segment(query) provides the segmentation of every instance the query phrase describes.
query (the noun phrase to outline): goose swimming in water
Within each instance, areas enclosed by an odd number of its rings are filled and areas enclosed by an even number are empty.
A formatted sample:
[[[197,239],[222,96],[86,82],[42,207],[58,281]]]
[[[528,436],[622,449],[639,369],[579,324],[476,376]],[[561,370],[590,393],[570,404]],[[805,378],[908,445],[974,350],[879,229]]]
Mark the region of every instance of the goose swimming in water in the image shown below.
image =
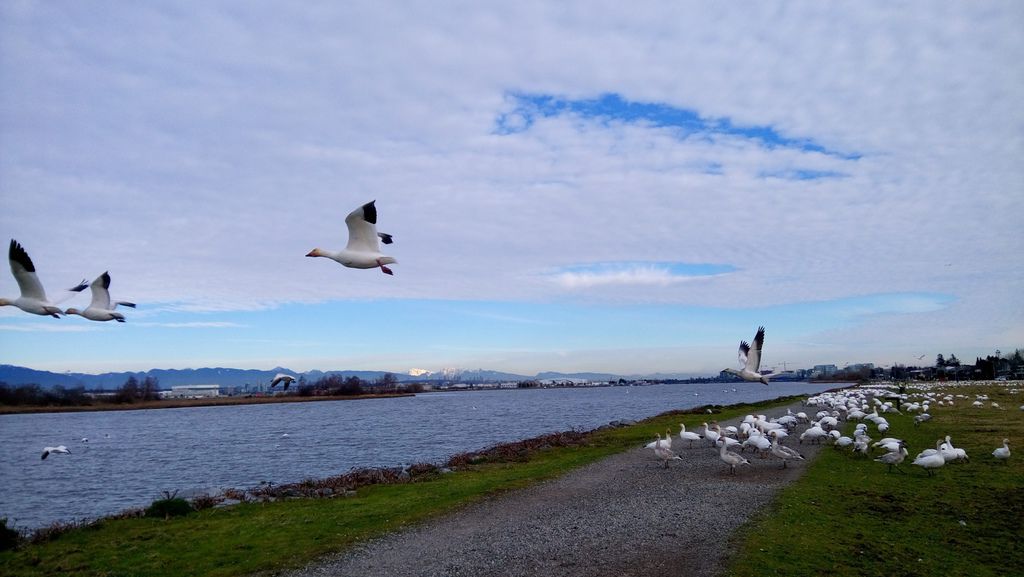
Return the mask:
[[[63,311],[54,303],[49,301],[41,283],[38,278],[34,264],[25,250],[17,241],[12,238],[9,247],[9,262],[12,274],[20,288],[20,296],[15,299],[0,298],[0,306],[14,306],[25,312],[38,315],[59,318]],[[80,292],[88,286],[84,281],[78,285],[68,290],[68,298],[73,293]]]
[[[380,252],[379,241],[389,245],[394,241],[391,235],[377,232],[376,228],[377,216],[374,200],[358,208],[349,214],[345,220],[348,229],[349,237],[346,248],[340,251],[329,251],[316,248],[308,253],[306,257],[326,257],[350,268],[365,269],[380,268],[383,273],[392,275],[393,271],[385,265],[398,262],[395,259]]]

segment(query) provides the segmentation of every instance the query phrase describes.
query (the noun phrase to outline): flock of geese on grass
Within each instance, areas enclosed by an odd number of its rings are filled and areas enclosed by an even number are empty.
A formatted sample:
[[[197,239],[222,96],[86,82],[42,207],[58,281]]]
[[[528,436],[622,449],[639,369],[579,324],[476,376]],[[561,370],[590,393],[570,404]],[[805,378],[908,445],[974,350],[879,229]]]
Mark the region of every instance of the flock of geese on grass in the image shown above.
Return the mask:
[[[746,415],[738,426],[721,427],[716,422],[702,424],[702,435],[688,430],[682,422],[677,441],[686,444],[686,449],[693,449],[694,442],[716,448],[721,461],[729,467],[730,474],[735,474],[738,467],[752,463],[742,454],[749,449],[762,459],[770,456],[780,459],[785,469],[788,462],[805,460],[801,453],[783,444],[786,437],[797,436],[796,429],[801,424],[808,425],[798,436],[798,444],[829,442],[837,449],[851,449],[854,454],[869,455],[878,450],[885,452],[873,460],[888,466],[888,471],[904,472],[898,467],[910,456],[906,442],[898,438],[886,436],[872,443],[868,424],[873,424],[879,434],[886,434],[890,425],[884,414],[891,413],[916,412],[913,422],[915,427],[932,419],[928,411],[931,405],[953,406],[957,398],[966,399],[965,395],[925,393],[916,401],[903,394],[900,400],[910,400],[901,411],[892,404],[879,398],[893,395],[886,389],[853,389],[838,392],[823,393],[806,399],[804,405],[820,409],[812,419],[804,412],[793,413],[790,409],[781,417],[769,418],[764,415]],[[969,460],[966,450],[954,446],[950,435],[937,439],[935,449],[927,449],[916,455],[911,464],[922,468],[930,476],[939,468],[949,463]],[[666,469],[672,460],[682,460],[681,452],[674,451],[672,431],[666,430],[664,437],[656,435],[655,440],[646,445]],[[1001,445],[992,452],[994,460],[1006,462],[1011,455],[1008,439],[1004,438]],[[842,421],[858,421],[852,438],[842,434],[839,429]],[[971,406],[983,406],[988,396],[978,395]],[[991,408],[999,409],[999,404],[991,401]]]
[[[721,427],[717,422],[702,423],[702,433],[687,431],[684,423],[680,423],[679,441],[687,443],[685,449],[692,449],[695,442],[700,445],[716,448],[722,461],[729,466],[731,474],[735,474],[737,466],[752,465],[743,455],[731,449],[737,449],[742,453],[749,449],[756,455],[763,459],[770,455],[782,461],[782,468],[786,468],[789,461],[804,461],[804,456],[794,449],[783,444],[782,440],[790,435],[799,423],[808,423],[810,418],[803,412],[794,414],[787,409],[787,415],[777,418],[769,418],[764,415],[747,415],[738,426]],[[671,460],[683,460],[673,449],[673,435],[667,429],[664,436],[658,435],[646,447],[654,450],[654,454],[667,469]],[[801,442],[806,438],[801,433]]]

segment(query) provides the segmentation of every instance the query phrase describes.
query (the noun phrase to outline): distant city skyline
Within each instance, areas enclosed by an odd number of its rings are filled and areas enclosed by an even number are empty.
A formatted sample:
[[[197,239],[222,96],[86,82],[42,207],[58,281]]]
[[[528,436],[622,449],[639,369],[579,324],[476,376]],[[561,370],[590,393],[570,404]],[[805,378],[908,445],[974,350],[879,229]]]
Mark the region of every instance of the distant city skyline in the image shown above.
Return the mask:
[[[711,374],[736,365],[736,347],[763,324],[767,331],[763,366],[912,362],[920,354],[956,353],[963,361],[1024,344],[1024,233],[1024,162],[1024,5],[873,1],[844,4],[735,5],[669,1],[644,6],[526,1],[494,6],[358,4],[229,6],[186,0],[173,4],[0,3],[0,243],[22,243],[50,295],[109,270],[111,296],[137,303],[123,324],[40,317],[0,306],[0,363],[55,371],[98,372],[211,366],[407,372],[411,369],[484,368],[522,374],[573,372]],[[346,243],[345,215],[375,199],[379,231],[393,234],[394,277],[305,256],[312,248],[341,249]],[[18,284],[0,270],[0,297],[17,297]],[[81,308],[89,303],[88,291],[61,304]]]

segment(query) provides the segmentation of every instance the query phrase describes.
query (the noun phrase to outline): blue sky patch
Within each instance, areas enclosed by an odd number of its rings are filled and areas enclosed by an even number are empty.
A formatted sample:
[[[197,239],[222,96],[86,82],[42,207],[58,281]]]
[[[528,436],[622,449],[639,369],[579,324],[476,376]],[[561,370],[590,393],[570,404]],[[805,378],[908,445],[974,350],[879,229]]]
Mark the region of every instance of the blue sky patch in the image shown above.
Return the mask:
[[[716,118],[703,116],[695,110],[674,107],[667,104],[629,101],[614,93],[604,94],[596,98],[576,100],[541,94],[509,93],[514,103],[512,110],[498,115],[496,122],[496,132],[500,134],[512,134],[526,131],[539,119],[569,114],[606,123],[615,122],[642,123],[661,128],[674,128],[681,138],[697,135],[723,135],[736,136],[758,141],[766,148],[790,148],[810,152],[816,152],[849,160],[857,160],[862,155],[831,150],[809,138],[791,138],[783,135],[770,126],[746,126],[734,124],[728,117]]]

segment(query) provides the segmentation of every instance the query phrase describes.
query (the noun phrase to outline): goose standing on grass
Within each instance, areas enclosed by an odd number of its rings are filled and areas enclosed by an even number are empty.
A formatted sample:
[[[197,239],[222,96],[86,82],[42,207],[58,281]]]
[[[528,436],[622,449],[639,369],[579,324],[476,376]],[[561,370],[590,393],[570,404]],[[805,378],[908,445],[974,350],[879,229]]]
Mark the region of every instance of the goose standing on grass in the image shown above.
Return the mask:
[[[761,354],[763,346],[765,329],[762,325],[757,331],[754,338],[752,347],[745,340],[740,342],[738,353],[739,362],[743,365],[742,369],[738,370],[731,368],[724,369],[725,372],[738,376],[747,381],[758,382],[768,385],[770,375],[766,375],[761,373],[759,368],[761,360]]]
[[[1007,463],[1009,458],[1011,454],[1010,450],[1008,446],[1008,439],[1003,439],[1002,444],[1004,445],[996,449],[991,454],[997,459]]]
[[[306,257],[324,257],[329,258],[349,268],[365,269],[380,268],[383,273],[392,275],[393,271],[385,265],[397,262],[395,258],[381,254],[378,240],[386,244],[392,244],[393,240],[391,235],[377,232],[376,228],[377,216],[374,200],[358,208],[349,214],[345,220],[348,229],[349,237],[346,249],[339,251],[328,251],[316,248],[308,253]]]
[[[735,467],[742,465],[750,465],[749,461],[737,453],[727,450],[727,444],[724,442],[726,437],[722,437],[719,441],[720,450],[719,448],[720,459],[728,465],[729,465],[731,474],[735,474]]]
[[[898,464],[902,463],[908,454],[905,443],[901,442],[900,443],[897,451],[891,451],[874,460],[888,465],[887,473],[891,471],[894,466],[898,472],[903,473]]]
[[[952,461],[965,460],[969,460],[965,450],[954,447],[950,436],[946,434],[945,439],[945,445],[940,447],[940,451],[944,459],[947,463]]]
[[[668,462],[671,460],[681,460],[681,457],[677,456],[658,435],[656,438],[653,449],[656,457],[662,460],[664,468],[668,468]]]
[[[61,445],[54,447],[44,447],[41,457],[42,460],[45,460],[51,453],[58,454],[70,454],[70,452],[65,445]]]
[[[89,285],[92,297],[90,305],[82,311],[76,308],[69,308],[65,311],[65,315],[80,315],[87,319],[95,321],[106,321],[115,320],[119,322],[125,322],[124,315],[115,311],[117,306],[135,308],[136,304],[125,301],[116,301],[112,302],[109,294],[110,276],[108,272],[104,272]]]
[[[290,384],[296,380],[293,376],[286,374],[282,373],[278,373],[273,379],[270,385],[271,388],[274,388],[278,383],[283,383],[283,388],[286,392]]]
[[[12,274],[19,285],[20,297],[15,299],[0,298],[0,306],[14,306],[28,313],[59,318],[64,311],[48,300],[42,285],[37,276],[35,266],[24,248],[15,240],[11,239],[9,250],[9,262]],[[77,286],[68,290],[69,294],[73,292],[80,292],[88,286],[84,281]]]
[[[788,460],[805,460],[803,456],[798,452],[781,444],[777,440],[773,440],[771,447],[772,454],[783,460],[783,468],[786,468]]]
[[[681,440],[689,442],[689,447],[692,448],[692,442],[701,440],[701,436],[696,433],[686,431],[685,423],[680,423],[681,429],[679,436]]]
[[[933,453],[928,455],[919,455],[912,463],[912,465],[920,466],[926,470],[929,476],[933,476],[932,470],[941,467],[946,463],[941,453]]]

